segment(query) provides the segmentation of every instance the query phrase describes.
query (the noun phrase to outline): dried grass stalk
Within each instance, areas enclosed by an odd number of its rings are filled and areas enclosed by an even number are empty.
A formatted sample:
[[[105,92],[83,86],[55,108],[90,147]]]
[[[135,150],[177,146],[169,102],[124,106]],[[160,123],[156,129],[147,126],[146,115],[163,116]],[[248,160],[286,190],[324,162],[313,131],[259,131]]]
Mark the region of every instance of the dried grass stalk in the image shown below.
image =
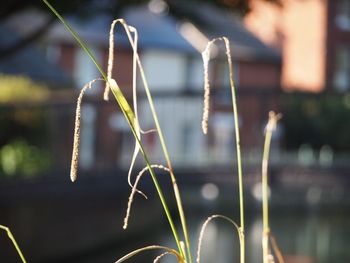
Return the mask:
[[[185,263],[181,255],[175,250],[171,248],[157,245],[150,245],[152,246],[148,246],[137,249],[129,253],[115,262],[116,263],[120,263],[125,261],[136,255],[149,250],[164,250],[170,254],[174,255],[179,263]]]
[[[214,219],[220,218],[223,219],[228,222],[234,226],[237,232],[239,238],[240,244],[244,238],[244,234],[239,226],[231,219],[225,216],[221,215],[213,215],[209,217],[208,217],[201,227],[201,229],[198,241],[197,256],[196,262],[199,263],[200,263],[200,258],[202,243],[205,231],[208,224],[210,222]]]
[[[274,236],[270,233],[269,236],[270,236],[270,240],[272,248],[272,249],[277,258],[279,263],[285,263],[282,253],[278,245]]]
[[[79,96],[77,100],[76,114],[75,121],[75,125],[73,141],[73,149],[72,156],[70,173],[70,177],[72,182],[75,182],[77,178],[77,173],[79,158],[80,135],[81,121],[81,106],[83,97],[87,89],[91,89],[93,83],[94,83],[99,80],[104,80],[99,78],[100,79],[95,79],[86,84],[81,90]]]
[[[124,222],[123,229],[126,229],[128,226],[128,222],[130,215],[131,208],[134,198],[135,193],[138,191],[140,192],[141,191],[137,190],[137,186],[141,178],[144,174],[145,172],[149,170],[149,167],[147,166],[141,170],[137,176],[130,195],[128,201],[127,209],[125,219],[124,217]],[[162,165],[153,164],[152,166],[151,164],[151,168],[155,168],[163,170],[167,172],[170,172],[170,170],[166,167]],[[143,193],[141,192],[144,196],[147,200],[147,196]]]
[[[153,263],[156,263],[160,261],[160,259],[164,257],[165,256],[171,254],[168,252],[164,252],[166,253],[163,253],[158,256],[154,259]]]
[[[274,262],[273,256],[270,252],[269,243],[269,238],[271,235],[269,223],[269,219],[268,188],[269,188],[268,183],[268,166],[270,150],[270,146],[273,132],[276,129],[278,120],[283,116],[274,112],[270,110],[268,122],[265,129],[265,139],[263,152],[262,165],[262,193],[263,223],[262,243],[263,255],[263,263],[270,263]],[[276,250],[276,256],[278,252],[279,262],[283,262],[283,258],[278,248]],[[275,241],[275,248],[277,245]],[[282,261],[279,259],[282,258]]]
[[[145,134],[157,131],[153,129],[145,131],[141,129],[139,122],[138,110],[137,91],[137,70],[138,50],[137,52],[138,44],[138,35],[137,31],[134,27],[130,26],[126,23],[124,19],[117,19],[112,22],[110,29],[109,38],[109,47],[108,66],[108,70],[107,75],[110,80],[112,78],[112,74],[114,59],[114,32],[116,24],[119,23],[122,25],[128,37],[131,46],[133,51],[133,70],[132,79],[133,101],[133,105],[135,117],[135,122],[134,120],[135,127],[135,131],[140,141],[141,139],[141,134]],[[133,184],[131,181],[132,172],[140,149],[139,145],[136,141],[128,173],[128,183],[131,188],[133,188]],[[110,86],[109,88],[109,83],[106,83],[104,94],[104,99],[108,101]],[[137,189],[136,188],[136,192],[140,194],[146,198],[145,194]],[[133,38],[131,33],[133,33]]]

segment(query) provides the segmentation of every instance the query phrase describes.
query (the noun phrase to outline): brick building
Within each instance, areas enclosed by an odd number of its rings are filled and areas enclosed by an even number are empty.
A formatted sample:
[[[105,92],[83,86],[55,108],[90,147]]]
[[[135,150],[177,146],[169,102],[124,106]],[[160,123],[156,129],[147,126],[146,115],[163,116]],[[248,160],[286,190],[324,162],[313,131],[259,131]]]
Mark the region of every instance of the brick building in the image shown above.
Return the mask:
[[[328,89],[344,92],[349,90],[350,56],[349,50],[350,38],[350,2],[346,0],[309,0],[303,1],[287,0],[281,1],[281,5],[272,4],[271,2],[259,0],[255,0],[250,2],[252,3],[252,11],[245,19],[245,25],[253,32],[263,40],[266,44],[280,48],[283,60],[282,73],[282,85],[285,90],[301,90],[314,92],[318,92]]]
[[[218,52],[210,66],[210,76],[215,96],[212,101],[209,137],[203,137],[200,127],[202,113],[203,75],[203,67],[201,53],[210,39],[223,36],[228,37],[231,43],[235,80],[238,88],[240,119],[243,146],[250,150],[261,147],[262,133],[268,110],[278,107],[277,102],[271,94],[279,91],[280,84],[281,64],[280,54],[263,43],[245,28],[239,16],[206,4],[195,6],[166,5],[163,1],[151,1],[148,5],[126,9],[121,16],[131,25],[137,28],[139,33],[139,51],[159,115],[160,120],[174,163],[181,165],[201,165],[219,161],[231,161],[234,154],[233,139],[233,122],[230,90],[226,60],[224,51],[218,45]],[[91,94],[95,95],[86,98],[83,109],[81,148],[81,168],[111,169],[117,164],[127,167],[131,155],[133,140],[121,115],[117,110],[114,103],[105,104],[93,103],[95,96],[102,92],[102,86]],[[99,76],[97,69],[62,24],[57,23],[43,40],[42,45],[46,50],[48,59],[58,64],[73,78],[78,90],[90,80]],[[68,18],[71,25],[86,42],[105,70],[107,66],[109,28],[112,18],[104,16],[97,16],[84,21],[73,17]],[[131,95],[132,73],[132,52],[122,31],[116,29],[116,43],[114,77],[127,95]],[[145,135],[144,142],[153,160],[161,160],[161,148],[154,135]],[[140,98],[140,109],[141,124],[145,130],[153,127],[148,107],[144,100]],[[30,25],[29,21],[40,18],[40,13],[28,14],[22,17],[17,27],[22,28]],[[70,156],[70,144],[65,156]],[[142,91],[141,81],[137,87]]]

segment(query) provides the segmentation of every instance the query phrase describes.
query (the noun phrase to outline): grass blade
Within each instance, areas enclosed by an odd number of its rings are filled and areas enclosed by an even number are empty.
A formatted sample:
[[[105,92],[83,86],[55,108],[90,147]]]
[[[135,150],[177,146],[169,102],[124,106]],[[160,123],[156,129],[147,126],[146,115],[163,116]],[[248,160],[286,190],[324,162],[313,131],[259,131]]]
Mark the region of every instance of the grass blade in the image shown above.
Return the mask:
[[[117,83],[114,79],[108,78],[86,45],[69,25],[63,17],[51,6],[47,0],[42,0],[49,8],[60,20],[65,26],[77,41],[79,44],[86,52],[94,63],[101,74],[110,87],[119,106],[127,121],[135,139],[139,145],[141,154],[142,154],[151,174],[152,179],[157,191],[159,197],[166,215],[174,237],[182,257],[184,257],[175,225],[170,213],[169,209],[153,169],[143,146],[137,134],[135,127],[135,115]]]
[[[209,81],[208,66],[210,59],[210,51],[213,45],[217,41],[223,41],[225,45],[226,53],[229,69],[230,84],[232,99],[232,103],[234,118],[235,136],[237,159],[237,168],[239,188],[240,215],[240,228],[242,236],[241,244],[240,248],[241,252],[241,263],[245,263],[245,240],[244,235],[245,231],[244,218],[244,195],[243,182],[242,165],[240,143],[240,139],[237,104],[236,99],[235,85],[233,77],[232,60],[229,40],[225,37],[220,37],[212,40],[208,43],[206,49],[202,53],[203,60],[204,66],[204,88],[205,92],[204,97],[204,105],[202,125],[203,133],[206,134],[208,129],[207,125],[209,113],[209,104],[210,88]]]
[[[1,225],[0,224],[0,229],[4,230],[7,234],[9,238],[12,242],[12,243],[21,259],[23,263],[27,263],[27,262],[21,250],[12,233],[8,227]]]
[[[137,47],[135,41],[133,41],[131,34],[131,28],[134,33],[137,37],[137,31],[135,28],[131,27],[122,19],[118,19],[112,22],[112,27],[115,23],[119,22],[124,28],[134,53],[134,59],[136,59],[145,91],[151,110],[154,121],[161,145],[165,159],[167,163],[168,168],[170,171],[170,175],[172,182],[174,193],[175,198],[179,214],[184,236],[188,256],[191,263],[192,263],[192,258],[188,233],[186,220],[184,212],[180,193],[173,170],[172,165],[167,148],[165,141],[155,108],[152,96],[151,95],[141,61],[137,52]]]

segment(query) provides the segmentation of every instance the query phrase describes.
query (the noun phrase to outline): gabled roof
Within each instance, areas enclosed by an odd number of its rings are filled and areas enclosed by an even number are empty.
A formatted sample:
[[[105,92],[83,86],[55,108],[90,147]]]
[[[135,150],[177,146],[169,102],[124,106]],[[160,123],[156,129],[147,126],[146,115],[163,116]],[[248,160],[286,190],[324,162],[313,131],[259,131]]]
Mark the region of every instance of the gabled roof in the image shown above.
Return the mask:
[[[17,75],[22,75],[27,76],[32,79],[36,81],[44,82],[48,84],[52,84],[56,86],[65,86],[70,84],[70,78],[62,70],[52,63],[47,60],[43,53],[33,46],[29,46],[20,50],[12,55],[9,55],[2,59],[0,59],[0,73],[6,74]],[[5,48],[18,41],[19,37],[11,30],[5,27],[0,25],[0,48]]]
[[[160,13],[153,13],[147,5],[142,5],[137,7],[133,6],[128,8],[123,11],[120,17],[124,18],[128,23],[138,29],[139,37],[139,44],[140,48],[151,48],[174,49],[189,53],[199,54],[198,52],[204,50],[206,42],[211,39],[217,37],[225,36],[229,38],[232,45],[232,54],[234,58],[242,60],[267,60],[280,63],[281,55],[275,50],[267,46],[245,28],[240,17],[231,13],[204,2],[200,4],[190,1],[173,1],[169,0],[170,6],[170,12]],[[92,45],[108,45],[108,40],[110,25],[114,18],[106,15],[101,15],[86,19],[79,19],[75,17],[67,17],[68,21],[86,43]],[[55,43],[59,42],[74,43],[75,45],[75,40],[61,23],[57,22],[50,30],[45,40]],[[198,40],[194,37],[192,42],[182,33],[182,27],[185,23],[190,24],[203,37],[202,41],[203,43],[195,48],[193,44]],[[115,33],[115,38],[118,45],[127,46],[128,44],[126,37],[120,26],[118,26]],[[34,19],[41,20],[37,12],[27,18],[28,23],[25,22],[19,25],[28,27]]]
[[[140,48],[154,48],[175,49],[192,53],[199,53],[184,37],[181,33],[181,26],[184,22],[188,22],[195,26],[204,37],[208,40],[217,37],[225,36],[229,38],[233,47],[233,56],[239,59],[246,60],[266,59],[279,62],[281,58],[280,54],[275,50],[267,46],[245,28],[240,18],[227,11],[218,8],[207,3],[197,4],[190,2],[181,2],[173,1],[177,3],[170,6],[171,9],[169,14],[165,13],[155,14],[145,5],[127,8],[121,15],[129,24],[137,28],[139,35],[139,44]],[[113,19],[107,16],[98,16],[88,20],[79,20],[72,17],[68,19],[72,26],[85,41],[89,44],[98,44],[107,45],[110,25]],[[54,41],[60,40],[69,42],[74,41],[67,30],[58,22],[51,31],[48,37],[49,40]],[[115,35],[117,43],[127,45],[127,40],[124,33],[118,26]]]
[[[229,39],[232,46],[232,56],[242,59],[252,59],[256,58],[280,61],[281,59],[281,54],[276,50],[266,45],[261,41],[251,32],[247,30],[242,21],[242,18],[238,15],[228,11],[220,9],[208,3],[202,3],[200,4],[192,2],[180,1],[170,1],[172,10],[174,10],[174,14],[180,19],[189,19],[206,37],[210,39],[225,36]]]
[[[153,48],[174,49],[186,52],[196,52],[194,48],[180,35],[177,29],[177,22],[170,16],[162,16],[152,13],[146,6],[127,8],[121,16],[128,24],[133,26],[138,30],[139,38],[139,46],[142,48]],[[72,17],[66,18],[72,27],[87,44],[108,45],[108,41],[111,21],[113,21],[112,17],[100,15],[88,20],[83,20]],[[51,41],[55,41],[76,42],[62,24],[58,23],[50,30],[47,40]],[[128,41],[124,33],[120,26],[116,26],[115,39],[116,42],[122,45],[128,45]]]

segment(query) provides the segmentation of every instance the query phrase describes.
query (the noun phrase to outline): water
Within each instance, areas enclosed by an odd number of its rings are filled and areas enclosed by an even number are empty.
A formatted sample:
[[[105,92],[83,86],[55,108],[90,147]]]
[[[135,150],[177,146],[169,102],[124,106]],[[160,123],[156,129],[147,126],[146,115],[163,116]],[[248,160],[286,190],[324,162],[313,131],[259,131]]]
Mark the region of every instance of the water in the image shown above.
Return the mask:
[[[345,212],[329,211],[324,211],[314,212],[289,210],[285,209],[280,211],[274,211],[270,216],[270,225],[272,232],[276,239],[286,261],[292,263],[311,263],[350,262],[350,214]],[[209,224],[204,238],[201,253],[201,263],[224,262],[239,262],[239,243],[235,229],[225,221],[218,219]],[[260,215],[255,214],[251,216],[247,215],[246,226],[246,263],[253,263],[262,262],[262,250],[261,246],[262,228],[262,219]],[[191,227],[192,253],[196,256],[197,242],[201,226],[206,217],[202,214],[191,215],[187,223]],[[163,244],[172,245],[171,238],[159,238]],[[168,257],[161,261],[167,263],[176,262],[174,258]]]

